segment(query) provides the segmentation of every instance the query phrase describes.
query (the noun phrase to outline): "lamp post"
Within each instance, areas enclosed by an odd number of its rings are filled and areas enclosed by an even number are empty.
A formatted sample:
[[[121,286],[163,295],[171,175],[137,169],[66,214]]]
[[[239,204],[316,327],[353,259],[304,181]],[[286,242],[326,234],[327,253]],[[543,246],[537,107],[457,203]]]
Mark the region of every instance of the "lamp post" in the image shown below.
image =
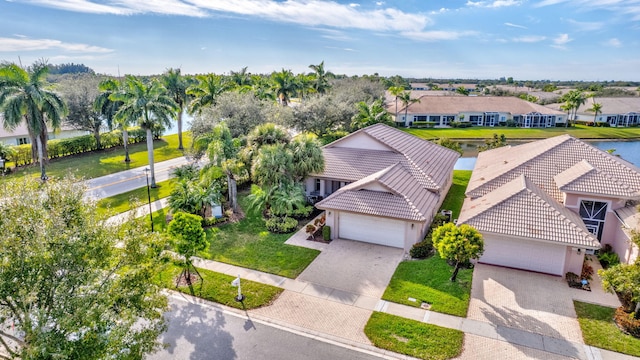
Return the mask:
[[[150,170],[148,169],[150,168],[145,168],[144,170],[145,174],[147,187],[148,201],[150,215],[151,227],[151,231],[154,232],[154,225],[153,220],[151,203],[150,192],[149,177],[148,175]]]

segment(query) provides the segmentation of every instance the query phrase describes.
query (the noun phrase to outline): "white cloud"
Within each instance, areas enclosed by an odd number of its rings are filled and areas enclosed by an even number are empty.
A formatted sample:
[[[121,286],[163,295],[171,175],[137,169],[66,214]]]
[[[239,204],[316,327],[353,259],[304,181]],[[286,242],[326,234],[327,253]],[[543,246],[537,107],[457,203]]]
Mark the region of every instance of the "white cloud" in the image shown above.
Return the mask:
[[[529,36],[523,36],[515,38],[512,39],[513,42],[532,43],[540,42],[545,40],[547,38],[544,36],[531,35]]]
[[[508,22],[504,23],[505,26],[511,27],[524,29],[528,29],[528,28],[522,25],[519,25]]]
[[[476,1],[476,2],[469,0],[466,4],[467,6],[474,7],[497,8],[503,7],[518,6],[522,4],[524,0],[505,0],[483,1]]]
[[[358,7],[360,6],[360,4],[354,3],[350,3],[349,6],[351,7],[355,7],[353,8]]]
[[[344,32],[339,30],[331,29],[327,29],[321,28],[323,29],[316,29],[319,31],[323,33],[322,37],[333,40],[340,41],[351,41],[354,39],[348,35]]]
[[[578,31],[594,31],[602,29],[604,27],[604,23],[600,22],[582,22],[571,19],[567,19],[566,21],[570,24]]]
[[[114,50],[91,45],[76,43],[68,43],[52,39],[32,39],[24,37],[12,38],[0,37],[0,48],[2,52],[36,51],[40,50],[57,49],[77,53],[109,53]]]
[[[628,17],[633,21],[640,20],[640,3],[636,0],[544,0],[532,5],[535,7],[551,6],[564,3],[568,3],[572,6],[583,11],[588,10],[604,10]]]
[[[559,34],[553,41],[555,45],[564,45],[572,41],[574,39],[570,39],[569,35],[565,33],[561,34]]]
[[[422,41],[429,41],[454,40],[464,37],[472,36],[476,35],[476,32],[468,31],[459,32],[457,31],[437,31],[426,31],[406,32],[400,33],[404,36],[415,40]]]
[[[605,42],[605,46],[613,47],[618,48],[622,46],[622,44],[620,40],[616,38],[612,38]]]
[[[24,0],[27,2],[53,8],[76,12],[103,14],[124,15],[129,15],[143,13],[158,13],[170,15],[181,15],[199,17],[203,17],[207,15],[205,12],[192,5],[179,0],[148,0],[144,1],[126,0],[110,0],[99,2],[95,2],[92,0]]]
[[[447,12],[451,10],[447,8],[440,8],[439,10],[435,11],[431,11],[430,14],[434,15],[446,13]]]

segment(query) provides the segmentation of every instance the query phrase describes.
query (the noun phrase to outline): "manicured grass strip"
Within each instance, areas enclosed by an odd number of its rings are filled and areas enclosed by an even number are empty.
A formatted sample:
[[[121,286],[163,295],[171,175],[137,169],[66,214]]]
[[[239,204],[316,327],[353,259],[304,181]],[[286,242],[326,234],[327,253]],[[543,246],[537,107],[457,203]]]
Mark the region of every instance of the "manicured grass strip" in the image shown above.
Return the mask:
[[[615,309],[611,308],[582,302],[574,300],[574,305],[583,336],[584,342],[589,345],[609,350],[634,356],[640,356],[640,339],[634,337],[623,333],[616,325],[613,320]]]
[[[424,302],[430,303],[433,311],[464,317],[468,311],[473,269],[461,269],[458,274],[456,282],[450,282],[450,278],[454,268],[448,264],[436,254],[425,260],[402,261],[397,268],[382,298],[386,300],[402,304],[418,307]],[[408,301],[409,297],[417,299],[417,302]]]
[[[49,177],[62,177],[70,173],[74,173],[78,176],[87,179],[98,177],[142,166],[148,165],[148,160],[146,142],[129,145],[131,163],[124,163],[124,152],[123,147],[118,147],[102,151],[98,151],[74,156],[51,160],[46,169],[47,173]],[[154,142],[154,161],[159,162],[183,156],[183,151],[178,150],[178,139],[177,134],[165,136]],[[11,176],[40,176],[39,168],[37,164],[32,166],[17,169]],[[191,139],[190,132],[183,133],[183,144],[185,148],[190,147]]]
[[[101,199],[97,203],[97,212],[100,214],[104,214],[108,212],[111,214],[116,214],[131,210],[132,200],[140,202],[142,204],[148,204],[147,186],[136,189],[110,197]],[[156,188],[150,188],[151,201],[153,202],[169,196],[175,183],[175,179],[170,179],[162,182],[158,182]]]
[[[209,253],[200,255],[214,260],[292,278],[297,277],[316,257],[320,252],[316,250],[283,244],[293,234],[274,234],[267,231],[260,214],[248,211],[247,193],[239,194],[239,203],[247,216],[239,222],[223,225],[217,228],[207,229],[207,235],[211,245]]]
[[[569,134],[577,138],[588,139],[636,139],[640,138],[640,128],[621,128],[591,127],[580,125],[574,127],[564,128],[565,127],[549,128],[524,128],[490,127],[452,128],[424,129],[402,129],[409,133],[425,139],[434,139],[444,137],[455,139],[488,139],[492,137],[494,133],[503,134],[509,139],[539,139],[552,137],[564,134]]]
[[[375,346],[384,349],[422,359],[449,359],[457,356],[461,353],[463,342],[463,332],[417,321],[379,312],[374,312],[365,327],[364,332]]]
[[[471,176],[472,171],[468,170],[454,170],[453,175],[453,183],[446,196],[441,208],[442,209],[452,210],[453,219],[458,219],[465,197],[465,192]]]
[[[162,232],[166,231],[168,227],[168,223],[166,221],[166,216],[169,211],[167,207],[156,211],[152,212],[153,221],[154,225],[154,231]],[[150,218],[148,214],[144,217],[146,218],[145,223],[150,228]]]
[[[243,305],[234,299],[237,294],[237,288],[232,286],[231,283],[235,277],[199,268],[198,272],[202,275],[203,279],[202,284],[199,280],[193,283],[191,287],[185,285],[176,288],[176,279],[183,269],[169,262],[166,267],[158,276],[161,285],[169,289],[175,290],[228,306],[242,309]],[[259,283],[243,279],[241,281],[241,289],[244,296],[245,294],[244,308],[251,309],[269,305],[282,293],[283,289],[269,285]]]

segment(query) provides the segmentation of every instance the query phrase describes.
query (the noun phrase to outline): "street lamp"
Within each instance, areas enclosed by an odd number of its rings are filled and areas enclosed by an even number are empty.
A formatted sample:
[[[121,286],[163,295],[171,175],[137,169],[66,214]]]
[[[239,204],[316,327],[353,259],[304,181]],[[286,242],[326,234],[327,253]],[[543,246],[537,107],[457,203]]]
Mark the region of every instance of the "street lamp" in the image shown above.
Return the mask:
[[[150,170],[149,168],[145,168],[144,170],[146,178],[147,190],[148,198],[148,202],[150,215],[151,227],[151,231],[154,232],[154,225],[153,220],[151,203],[150,192],[149,177],[148,175]]]

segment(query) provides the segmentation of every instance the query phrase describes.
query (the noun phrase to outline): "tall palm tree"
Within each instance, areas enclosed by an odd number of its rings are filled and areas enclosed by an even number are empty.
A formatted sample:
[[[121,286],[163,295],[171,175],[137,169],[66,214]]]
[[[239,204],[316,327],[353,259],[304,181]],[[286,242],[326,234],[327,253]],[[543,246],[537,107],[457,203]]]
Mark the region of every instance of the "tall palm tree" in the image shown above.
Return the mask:
[[[290,142],[289,147],[293,155],[292,168],[292,180],[295,182],[302,182],[309,174],[320,173],[324,170],[325,164],[321,145],[314,135],[304,133],[297,136]]]
[[[144,83],[139,79],[130,75],[126,77],[123,92],[112,95],[113,100],[124,102],[116,114],[116,119],[128,119],[137,121],[141,128],[146,129],[146,136],[148,156],[151,179],[151,187],[156,188],[153,149],[153,135],[152,130],[159,126],[167,126],[177,110],[177,106],[173,100],[167,95],[166,90],[159,81],[154,81],[149,84]]]
[[[110,78],[103,81],[99,84],[100,95],[95,100],[93,108],[104,116],[109,129],[113,129],[114,122],[121,130],[123,139],[123,145],[125,152],[125,162],[129,164],[130,158],[128,148],[128,131],[127,129],[130,123],[130,119],[124,118],[117,120],[115,115],[124,102],[113,99],[114,94],[122,92],[122,83],[117,79]]]
[[[400,86],[393,86],[388,89],[391,94],[395,97],[395,117],[394,121],[398,122],[398,102],[399,96],[405,91],[404,87]]]
[[[290,97],[295,95],[297,89],[297,85],[296,80],[292,72],[289,70],[282,69],[282,71],[272,73],[271,77],[272,85],[273,90],[277,98],[279,99],[282,106],[287,106],[290,101]]]
[[[243,89],[251,88],[252,83],[252,79],[251,74],[247,72],[248,67],[245,66],[237,72],[233,71],[230,72],[230,79],[236,89],[239,89],[240,91],[244,91]]]
[[[333,74],[326,72],[324,68],[324,59],[320,64],[316,65],[311,64],[309,67],[310,69],[314,70],[314,82],[313,87],[317,93],[323,94],[331,87],[328,81],[328,76]]]
[[[351,126],[354,129],[359,129],[378,123],[384,123],[390,125],[394,125],[390,115],[384,107],[381,100],[377,100],[369,105],[363,101],[356,104],[358,112],[357,114],[353,116]]]
[[[595,113],[594,114],[594,119],[593,121],[595,126],[597,116],[602,113],[602,104],[600,103],[595,102],[595,98],[594,97],[594,101],[591,107],[592,108],[587,109],[586,111]]]
[[[201,113],[204,108],[215,104],[219,95],[228,90],[229,86],[223,79],[221,76],[213,74],[207,74],[203,75],[197,75],[196,78],[197,83],[190,86],[186,91],[187,94],[193,97],[189,107],[189,114]]]
[[[403,105],[405,112],[404,121],[405,119],[405,125],[406,125],[408,110],[409,105],[415,103],[419,103],[421,99],[412,99],[411,97],[411,93],[409,92],[403,92],[399,97],[399,98],[403,104]]]
[[[0,107],[2,111],[4,120],[3,125],[5,129],[13,130],[22,122],[26,123],[31,140],[35,140],[35,152],[40,165],[42,180],[46,180],[45,164],[47,157],[46,147],[47,137],[47,122],[51,123],[52,129],[58,129],[67,110],[65,104],[58,95],[51,91],[45,89],[45,83],[48,72],[48,67],[45,61],[38,61],[26,70],[13,63],[3,64],[0,68]],[[32,147],[32,156],[34,152]]]
[[[182,122],[183,113],[187,103],[187,93],[188,83],[186,78],[181,75],[181,68],[175,69],[170,68],[163,74],[162,79],[164,85],[169,95],[173,100],[177,106],[178,109],[176,113],[177,114],[178,140],[179,142],[178,149],[183,151]]]

